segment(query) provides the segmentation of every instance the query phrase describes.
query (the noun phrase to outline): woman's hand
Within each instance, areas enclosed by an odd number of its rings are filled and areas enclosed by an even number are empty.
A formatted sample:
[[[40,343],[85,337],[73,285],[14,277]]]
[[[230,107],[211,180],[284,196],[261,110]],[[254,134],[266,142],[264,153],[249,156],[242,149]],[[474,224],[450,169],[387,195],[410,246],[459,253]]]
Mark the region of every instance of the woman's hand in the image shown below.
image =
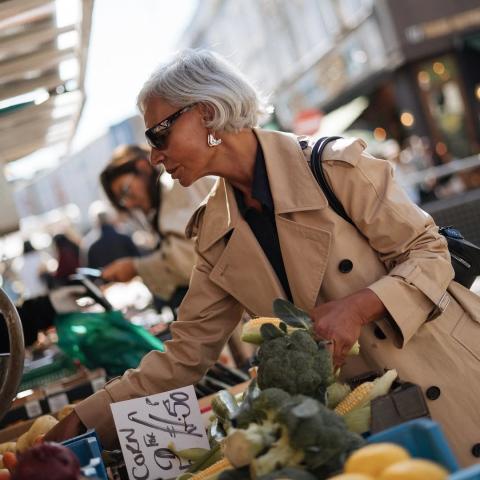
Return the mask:
[[[320,305],[314,308],[311,313],[311,317],[314,323],[314,331],[318,339],[332,340],[333,344],[333,357],[334,365],[338,367],[343,364],[348,353],[359,337],[362,326],[381,317],[387,313],[383,304],[372,290],[366,288],[357,292],[342,299],[331,301]]]
[[[133,259],[131,258],[121,258],[111,263],[102,269],[102,278],[108,281],[117,282],[127,282],[134,278],[137,274]]]
[[[85,425],[83,424],[78,416],[75,411],[73,411],[56,425],[44,436],[43,441],[61,442],[84,433],[86,429]]]

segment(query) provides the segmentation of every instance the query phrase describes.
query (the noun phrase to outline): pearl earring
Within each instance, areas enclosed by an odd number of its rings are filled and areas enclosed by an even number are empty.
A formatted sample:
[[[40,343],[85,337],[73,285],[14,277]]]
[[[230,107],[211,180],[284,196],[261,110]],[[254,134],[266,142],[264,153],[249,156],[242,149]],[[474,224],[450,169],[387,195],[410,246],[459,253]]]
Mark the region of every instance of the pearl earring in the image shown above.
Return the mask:
[[[217,139],[213,134],[209,133],[207,137],[207,143],[209,147],[215,147],[221,144],[222,142],[222,140],[221,139]]]

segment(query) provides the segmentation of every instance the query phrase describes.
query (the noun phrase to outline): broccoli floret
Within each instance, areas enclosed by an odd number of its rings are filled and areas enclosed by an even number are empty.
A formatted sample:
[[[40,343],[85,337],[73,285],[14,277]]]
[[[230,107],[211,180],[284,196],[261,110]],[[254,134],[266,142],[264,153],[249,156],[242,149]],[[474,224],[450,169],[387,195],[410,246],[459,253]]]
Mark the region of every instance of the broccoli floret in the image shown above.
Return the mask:
[[[286,403],[279,412],[276,420],[287,426],[290,443],[294,448],[305,452],[304,462],[308,470],[315,473],[319,479],[340,469],[349,453],[359,447],[364,443],[362,438],[348,430],[342,418],[319,402],[309,397],[299,395],[291,398],[290,402]]]
[[[285,391],[277,388],[271,388],[262,392],[256,386],[256,382],[252,381],[249,392],[243,401],[238,411],[232,420],[233,426],[241,428],[247,428],[252,423],[256,423],[261,424],[267,421],[272,421],[278,410],[290,397]]]
[[[296,330],[290,336],[272,325],[265,325],[260,328],[263,336],[267,332],[257,355],[259,364],[258,371],[258,385],[262,390],[274,387],[280,388],[293,395],[302,394],[313,397],[325,404],[326,389],[334,380],[333,369],[331,355],[324,342],[317,343],[307,330]]]
[[[247,463],[251,464],[252,476],[256,477],[288,465],[296,465],[302,461],[304,455],[303,451],[292,448],[289,441],[287,427],[276,421],[279,411],[290,402],[291,396],[286,392],[277,388],[272,388],[261,391],[258,395],[254,388],[250,398],[247,396],[235,418],[238,429],[231,430],[225,442],[225,455],[234,466],[242,466]],[[262,451],[267,452],[260,456]]]
[[[246,429],[243,434],[236,435],[245,458],[236,464],[245,463],[247,456],[249,461],[256,456],[251,463],[251,474],[253,478],[259,477],[288,466],[302,466],[322,479],[340,469],[349,453],[363,444],[363,438],[349,431],[341,417],[313,398],[301,395],[292,396],[277,388],[262,390],[247,406],[243,405],[242,422],[238,421],[238,426]],[[225,452],[228,459],[229,454]]]
[[[233,466],[237,468],[249,465],[260,453],[270,447],[276,440],[278,436],[279,426],[269,422],[261,425],[254,423],[250,424],[247,429],[231,429],[224,443],[224,454]]]
[[[281,433],[278,439],[266,453],[254,459],[250,465],[250,471],[252,478],[256,479],[257,478],[284,467],[298,466],[303,460],[305,455],[303,451],[295,448],[290,443],[287,427],[281,426]]]

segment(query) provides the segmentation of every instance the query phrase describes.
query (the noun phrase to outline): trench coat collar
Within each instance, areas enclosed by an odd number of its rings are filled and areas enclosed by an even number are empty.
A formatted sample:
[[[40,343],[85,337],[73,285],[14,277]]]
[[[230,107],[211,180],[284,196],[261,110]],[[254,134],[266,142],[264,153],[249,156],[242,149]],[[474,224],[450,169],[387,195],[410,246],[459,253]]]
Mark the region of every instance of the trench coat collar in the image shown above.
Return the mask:
[[[265,162],[274,204],[274,211],[276,215],[288,213],[324,209],[327,205],[327,201],[321,189],[315,181],[296,136],[292,134],[255,128],[254,132],[264,153]],[[199,251],[205,251],[235,228],[241,216],[235,198],[233,187],[221,177],[205,205],[204,223],[199,241]],[[318,191],[312,195],[312,188]]]

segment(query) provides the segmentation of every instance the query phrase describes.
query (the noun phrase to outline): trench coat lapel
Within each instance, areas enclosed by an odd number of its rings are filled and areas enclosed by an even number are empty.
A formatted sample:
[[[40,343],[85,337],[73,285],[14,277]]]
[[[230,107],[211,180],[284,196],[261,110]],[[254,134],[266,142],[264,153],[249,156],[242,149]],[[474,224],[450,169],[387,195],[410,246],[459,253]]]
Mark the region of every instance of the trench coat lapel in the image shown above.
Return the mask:
[[[327,206],[327,201],[321,189],[313,177],[295,135],[259,130],[255,132],[263,149],[275,210],[277,230],[284,263],[294,303],[308,312],[315,306],[326,267],[331,238],[330,232],[314,226],[314,216],[318,217],[318,212]]]
[[[327,200],[313,178],[295,136],[281,133],[255,130],[263,150],[274,203],[277,228],[282,255],[294,303],[308,312],[315,304],[325,270],[330,242],[330,232],[310,225],[308,218],[327,206]],[[225,236],[229,238],[225,248],[210,275],[211,280],[233,296],[249,311],[257,315],[271,315],[273,298],[287,298],[276,274],[248,225],[239,212],[232,187],[221,178],[214,193],[207,203],[199,246],[200,253]]]
[[[272,299],[279,298],[286,298],[284,291],[272,267],[247,223],[242,219],[233,231],[224,251],[211,273],[210,278],[221,287],[228,292],[252,313],[259,316],[268,316],[272,310]]]
[[[250,228],[239,212],[235,199],[232,187],[224,180],[220,180],[218,187],[206,208],[204,231],[199,246],[199,252],[204,251],[221,238],[228,237],[225,248],[210,275],[211,280],[233,296],[252,313],[256,315],[265,315],[270,314],[272,307],[272,298],[286,297],[278,278]]]

